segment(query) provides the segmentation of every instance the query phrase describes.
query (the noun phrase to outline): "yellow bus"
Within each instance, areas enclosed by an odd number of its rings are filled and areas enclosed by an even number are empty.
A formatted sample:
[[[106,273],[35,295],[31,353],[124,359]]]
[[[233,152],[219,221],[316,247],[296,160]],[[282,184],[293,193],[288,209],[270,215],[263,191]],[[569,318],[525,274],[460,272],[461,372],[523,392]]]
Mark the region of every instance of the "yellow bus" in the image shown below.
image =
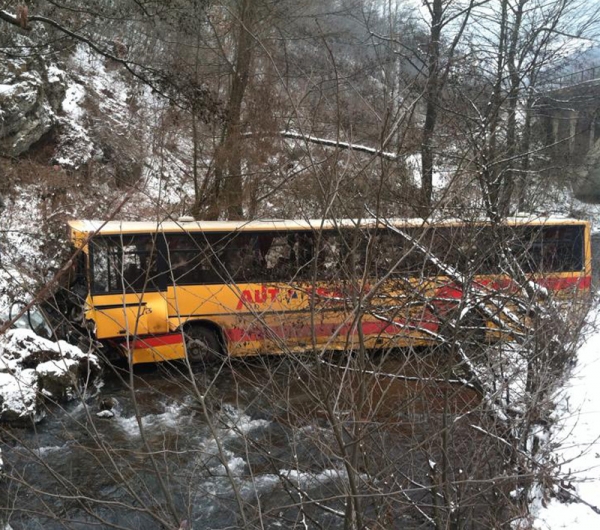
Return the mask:
[[[589,291],[591,282],[590,224],[580,220],[511,218],[499,226],[486,222],[402,220],[272,220],[243,222],[193,221],[136,222],[75,220],[69,223],[71,241],[84,252],[73,281],[85,294],[85,317],[98,340],[108,343],[135,364],[188,358],[192,362],[206,361],[218,355],[243,356],[258,354],[307,351],[317,347],[326,350],[354,349],[359,341],[367,348],[431,344],[440,338],[446,317],[474,309],[487,335],[502,327],[502,322],[528,310],[514,300],[524,289],[565,298]]]

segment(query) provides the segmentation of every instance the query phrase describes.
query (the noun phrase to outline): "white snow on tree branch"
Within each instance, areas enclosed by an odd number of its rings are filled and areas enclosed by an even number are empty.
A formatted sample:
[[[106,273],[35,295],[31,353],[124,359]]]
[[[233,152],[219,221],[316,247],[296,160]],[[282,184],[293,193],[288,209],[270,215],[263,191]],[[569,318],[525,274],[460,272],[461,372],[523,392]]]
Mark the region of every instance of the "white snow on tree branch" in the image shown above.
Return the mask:
[[[285,138],[301,140],[302,141],[325,146],[352,150],[369,154],[389,160],[395,161],[399,159],[399,156],[393,153],[362,145],[358,145],[346,142],[317,137],[293,131],[281,131],[281,136]]]

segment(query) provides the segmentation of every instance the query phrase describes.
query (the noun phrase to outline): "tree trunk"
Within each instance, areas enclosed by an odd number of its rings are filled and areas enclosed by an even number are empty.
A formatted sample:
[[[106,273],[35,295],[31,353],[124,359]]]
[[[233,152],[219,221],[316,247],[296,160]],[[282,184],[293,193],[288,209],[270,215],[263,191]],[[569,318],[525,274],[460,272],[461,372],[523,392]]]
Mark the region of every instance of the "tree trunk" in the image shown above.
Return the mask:
[[[503,171],[503,178],[501,184],[501,189],[499,199],[498,210],[501,215],[508,215],[510,208],[510,203],[511,199],[514,194],[515,182],[515,157],[517,154],[517,122],[516,118],[518,102],[520,94],[520,85],[521,79],[519,66],[517,63],[517,51],[518,45],[524,6],[527,0],[520,0],[515,13],[515,19],[512,28],[507,56],[507,64],[509,72],[508,114],[507,120],[506,143],[506,151],[505,156],[507,161]]]
[[[241,143],[241,125],[242,105],[249,78],[253,39],[252,28],[256,9],[253,0],[242,0],[239,13],[236,55],[224,128],[225,132],[222,143],[217,149],[218,153],[214,173],[222,179],[217,188],[222,185],[222,197],[218,190],[218,201],[222,201],[220,209],[229,220],[241,219],[243,215],[243,189]]]
[[[442,0],[434,0],[432,8],[432,18],[429,48],[428,71],[426,94],[426,114],[422,134],[421,152],[422,178],[422,217],[428,217],[433,191],[433,164],[434,160],[432,143],[437,119],[437,109],[439,104],[440,90],[439,76],[440,72],[440,41],[443,15]]]

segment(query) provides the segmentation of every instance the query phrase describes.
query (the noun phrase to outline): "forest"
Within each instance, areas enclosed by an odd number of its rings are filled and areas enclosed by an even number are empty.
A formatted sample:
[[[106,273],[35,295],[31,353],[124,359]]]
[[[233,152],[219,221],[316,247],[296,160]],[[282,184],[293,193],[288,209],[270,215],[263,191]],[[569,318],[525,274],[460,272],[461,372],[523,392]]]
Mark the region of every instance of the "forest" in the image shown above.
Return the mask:
[[[594,287],[555,293],[535,282],[534,273],[547,266],[558,272],[591,270],[583,220],[596,230],[600,197],[600,82],[600,3],[579,0],[0,0],[0,528],[273,529],[277,528],[410,529],[545,529],[537,519],[539,508],[560,501],[600,509],[571,484],[576,480],[556,452],[562,419],[572,413],[561,400],[584,341],[595,333]],[[135,365],[131,359],[114,362],[84,317],[87,291],[69,281],[84,251],[73,247],[69,221],[175,223],[190,219],[202,222],[323,221],[330,231],[251,234],[225,249],[219,237],[170,238],[161,269],[181,284],[299,282],[316,294],[319,282],[331,282],[348,319],[332,335],[344,348],[313,341],[302,352],[280,334],[268,354],[236,358],[225,355],[201,368],[188,361]],[[461,287],[457,306],[438,316],[437,342],[375,348],[362,334],[362,321],[394,319],[419,307],[437,307],[427,282],[442,275]],[[567,218],[576,225],[560,228],[560,244],[554,257],[531,256],[536,236],[516,224]],[[274,249],[253,269],[227,269],[226,262],[270,246]],[[332,268],[319,255],[319,244],[361,257]],[[491,293],[476,280],[483,274],[510,277],[510,290]],[[401,290],[402,299],[382,317],[380,297]],[[206,268],[195,249],[207,244],[218,265]],[[199,263],[184,281],[176,263],[179,257]],[[108,264],[93,289],[111,291]],[[263,314],[252,313],[268,335],[275,327]],[[313,328],[320,308],[311,303],[307,316]],[[126,244],[112,235],[97,248]],[[485,340],[491,329],[511,340]],[[138,275],[130,284],[145,289],[148,280]],[[411,226],[444,228],[408,229],[397,220],[410,219]],[[316,257],[299,262],[309,247]]]

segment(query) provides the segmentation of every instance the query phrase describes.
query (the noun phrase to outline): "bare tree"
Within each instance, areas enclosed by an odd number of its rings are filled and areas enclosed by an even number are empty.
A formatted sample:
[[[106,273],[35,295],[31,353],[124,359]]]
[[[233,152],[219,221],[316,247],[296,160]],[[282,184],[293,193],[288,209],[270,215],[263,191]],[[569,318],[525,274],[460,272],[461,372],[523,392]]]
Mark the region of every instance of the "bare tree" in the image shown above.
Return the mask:
[[[211,341],[192,322],[178,329],[191,346],[217,359],[207,366],[186,361],[150,369],[109,363],[106,386],[97,397],[79,387],[74,404],[46,402],[48,420],[25,431],[2,428],[2,449],[7,466],[1,487],[3,516],[16,528],[26,528],[31,516],[47,527],[168,528],[383,528],[394,527],[475,528],[504,527],[527,512],[528,487],[552,478],[544,463],[543,432],[551,421],[552,393],[571,363],[580,338],[586,301],[575,296],[562,300],[541,287],[527,268],[528,244],[503,222],[516,187],[524,191],[536,148],[533,127],[534,82],[551,61],[570,3],[545,6],[523,2],[427,2],[428,29],[408,25],[410,41],[391,6],[382,14],[377,5],[357,6],[352,2],[326,2],[324,7],[242,1],[219,6],[178,1],[171,10],[134,1],[104,12],[103,5],[68,3],[40,16],[31,6],[25,26],[44,25],[87,45],[142,78],[173,104],[160,108],[157,124],[153,163],[163,171],[182,165],[180,205],[148,194],[139,182],[108,212],[106,204],[87,205],[72,214],[117,218],[152,217],[158,223],[189,209],[205,218],[282,217],[330,219],[355,218],[355,226],[311,233],[315,253],[308,265],[292,267],[280,284],[308,301],[302,314],[266,312],[244,296],[234,269],[216,265],[218,281],[240,296],[239,320],[261,338],[263,356],[235,359],[225,354],[223,336]],[[400,229],[388,219],[413,210],[439,218],[463,218],[454,230],[424,223],[415,230]],[[131,30],[124,48],[110,52],[101,37],[114,36],[112,26],[100,27],[100,19]],[[433,174],[445,164],[453,178],[444,189],[434,189]],[[24,17],[0,10],[2,20],[19,32]],[[509,282],[492,287],[479,280],[486,269]],[[419,190],[408,157],[421,157]],[[199,245],[197,255],[219,256],[219,246]],[[168,256],[171,290],[175,290],[177,264]],[[114,352],[89,337],[87,341],[101,356]],[[364,229],[363,217],[378,219],[380,230]],[[10,171],[10,185],[33,184]],[[59,276],[66,276],[78,255],[72,255]],[[112,409],[113,419],[97,417],[100,408]],[[78,26],[71,17],[82,10],[86,24]],[[138,291],[147,290],[153,278],[146,274]],[[127,340],[144,339],[135,325]],[[127,292],[124,268],[118,280]],[[83,193],[65,201],[83,202]]]

